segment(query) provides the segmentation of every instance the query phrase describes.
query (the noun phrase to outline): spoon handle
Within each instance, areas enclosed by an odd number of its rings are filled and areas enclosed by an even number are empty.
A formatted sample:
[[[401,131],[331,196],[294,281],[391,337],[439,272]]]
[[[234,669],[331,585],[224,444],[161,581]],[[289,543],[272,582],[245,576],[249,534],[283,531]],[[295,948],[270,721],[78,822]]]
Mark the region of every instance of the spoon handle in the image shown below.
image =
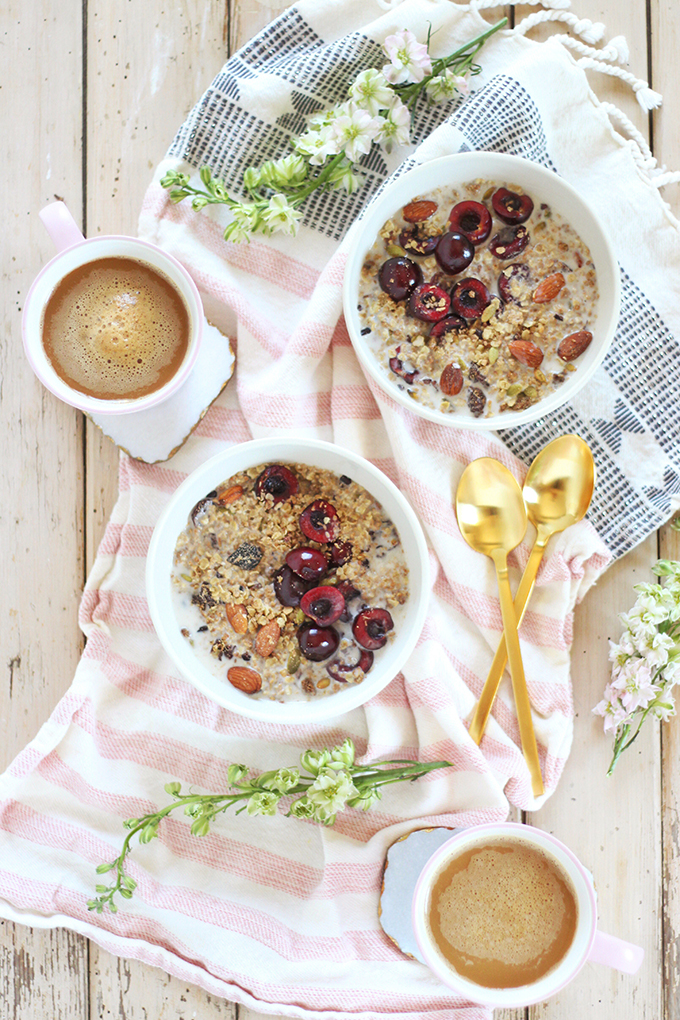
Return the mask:
[[[501,637],[471,723],[469,734],[479,746],[503,675],[508,656],[504,631]],[[521,626],[528,601],[533,589],[538,570],[546,548],[548,536],[543,536],[539,530],[514,599],[514,611],[517,622],[517,627]]]
[[[506,553],[498,548],[493,555],[497,575],[500,603],[511,674],[519,727],[522,750],[530,772],[533,793],[537,798],[544,792],[537,747],[519,641],[517,623],[509,580]]]

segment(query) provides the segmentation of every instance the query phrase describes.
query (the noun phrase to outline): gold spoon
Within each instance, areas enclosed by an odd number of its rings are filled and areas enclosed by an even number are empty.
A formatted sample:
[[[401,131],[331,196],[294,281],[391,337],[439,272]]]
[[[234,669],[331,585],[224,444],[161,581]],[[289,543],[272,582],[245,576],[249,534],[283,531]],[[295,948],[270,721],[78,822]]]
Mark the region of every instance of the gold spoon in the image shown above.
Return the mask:
[[[514,600],[514,608],[518,627],[521,625],[528,600],[533,590],[538,569],[550,537],[582,519],[587,511],[591,501],[595,482],[595,466],[590,448],[578,435],[567,434],[552,441],[535,457],[528,471],[523,490],[523,496],[529,519],[536,529],[537,535]],[[469,732],[475,743],[480,743],[508,658],[505,639],[502,635],[473,717]]]
[[[507,565],[507,554],[521,542],[527,528],[527,515],[521,489],[512,474],[497,460],[485,457],[472,461],[465,469],[459,482],[456,497],[456,513],[461,534],[470,546],[493,559],[496,570],[504,631],[507,645],[522,748],[530,772],[534,796],[540,796],[544,791],[523,666]]]

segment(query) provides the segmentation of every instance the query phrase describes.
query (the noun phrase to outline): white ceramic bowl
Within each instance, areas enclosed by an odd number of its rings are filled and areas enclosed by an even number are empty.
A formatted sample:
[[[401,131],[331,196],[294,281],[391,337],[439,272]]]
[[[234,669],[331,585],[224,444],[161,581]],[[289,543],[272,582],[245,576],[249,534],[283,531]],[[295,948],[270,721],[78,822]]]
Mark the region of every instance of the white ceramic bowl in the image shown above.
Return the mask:
[[[535,420],[567,402],[586,384],[602,361],[613,339],[618,320],[620,300],[620,280],[618,266],[612,246],[598,217],[576,190],[556,174],[531,161],[507,154],[478,151],[450,155],[422,164],[395,180],[371,203],[358,223],[345,271],[343,294],[344,312],[350,338],[363,367],[389,396],[415,413],[438,423],[471,429],[494,430],[519,426]],[[362,334],[357,302],[361,270],[367,253],[374,243],[380,229],[389,218],[415,196],[424,194],[440,186],[456,186],[477,178],[520,184],[537,204],[545,201],[560,214],[577,232],[590,250],[597,273],[599,297],[592,341],[578,362],[578,367],[557,390],[523,411],[504,411],[487,418],[476,418],[466,409],[449,413],[426,407],[410,398],[407,392],[399,387],[393,373],[381,366]]]
[[[215,456],[192,473],[177,489],[158,522],[151,540],[146,565],[146,587],[151,617],[161,643],[183,675],[206,695],[225,707],[240,714],[274,723],[310,723],[326,719],[360,706],[385,687],[397,674],[413,650],[424,624],[430,586],[427,547],[421,527],[413,510],[395,485],[380,471],[363,458],[332,444],[313,440],[280,438],[259,440],[236,446]],[[383,507],[397,528],[409,570],[410,598],[402,610],[403,618],[392,639],[375,657],[374,665],[363,682],[333,694],[304,701],[278,702],[254,699],[213,675],[198,659],[180,632],[172,601],[171,572],[177,538],[186,525],[191,510],[202,497],[237,472],[261,463],[305,463],[347,475],[367,489]]]

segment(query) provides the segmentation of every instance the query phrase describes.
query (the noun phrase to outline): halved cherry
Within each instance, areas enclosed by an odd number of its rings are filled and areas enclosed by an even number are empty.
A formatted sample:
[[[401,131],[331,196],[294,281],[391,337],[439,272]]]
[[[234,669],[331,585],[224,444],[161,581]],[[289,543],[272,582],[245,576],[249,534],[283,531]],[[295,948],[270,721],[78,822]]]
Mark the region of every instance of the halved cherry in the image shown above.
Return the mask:
[[[506,260],[514,257],[522,252],[528,245],[530,236],[525,226],[505,227],[491,238],[489,245],[489,249],[495,257],[501,260]]]
[[[374,660],[374,656],[373,652],[363,649],[359,649],[360,654],[357,663],[344,663],[339,660],[335,660],[326,666],[326,670],[333,679],[339,682],[344,683],[348,681],[340,674],[352,672],[358,668],[362,670],[364,674],[367,674],[371,668]]]
[[[351,559],[353,550],[352,544],[348,542],[336,541],[329,546],[327,550],[328,565],[332,568],[344,565]]]
[[[435,250],[435,257],[440,267],[450,275],[455,275],[465,270],[470,264],[474,257],[474,248],[471,242],[464,234],[450,230],[442,235]]]
[[[382,290],[395,301],[404,300],[418,284],[422,283],[423,278],[421,269],[417,264],[404,256],[398,256],[390,259],[381,265],[378,275],[379,284]]]
[[[298,479],[286,466],[275,464],[266,467],[257,478],[255,484],[255,490],[258,497],[267,494],[272,496],[275,504],[281,502],[295,495],[298,490]]]
[[[340,531],[340,520],[334,506],[324,499],[317,499],[310,503],[300,514],[299,522],[301,530],[307,538],[320,543],[329,543],[334,541],[338,538]]]
[[[399,236],[399,245],[410,255],[421,257],[431,255],[434,251],[439,240],[440,234],[431,236],[415,228],[402,230]]]
[[[440,287],[434,284],[424,283],[416,287],[412,292],[409,298],[409,309],[414,316],[422,321],[434,322],[444,318],[449,313],[451,301],[448,293]]]
[[[461,316],[456,314],[451,314],[434,324],[430,331],[430,336],[438,340],[450,333],[458,333],[463,329],[467,327],[467,324]]]
[[[340,641],[340,637],[337,631],[332,627],[321,627],[313,622],[306,622],[300,626],[297,632],[297,638],[301,653],[309,660],[317,662],[329,658],[337,651]]]
[[[345,601],[343,596],[334,586],[322,585],[311,589],[302,596],[300,603],[300,607],[305,614],[310,617],[318,624],[322,626],[329,626],[338,620],[344,611],[345,607]]]
[[[449,217],[449,221],[452,231],[464,234],[472,244],[477,245],[487,239],[491,231],[492,223],[492,218],[486,206],[476,201],[468,200],[456,204],[451,210]]]
[[[503,301],[507,303],[511,302],[520,303],[520,298],[516,295],[516,291],[520,289],[523,285],[527,285],[531,279],[531,272],[529,266],[524,263],[514,263],[502,271],[498,279],[498,286],[499,294]]]
[[[355,619],[352,628],[355,640],[364,648],[370,650],[375,650],[383,647],[387,639],[387,634],[394,626],[391,615],[386,609],[376,608],[368,608],[361,611]]]
[[[530,217],[534,207],[533,201],[527,194],[520,194],[511,191],[506,188],[499,188],[493,195],[491,201],[493,209],[497,216],[508,224],[522,224]]]
[[[480,280],[473,278],[465,278],[457,283],[451,291],[451,304],[453,311],[462,317],[469,320],[478,318],[490,302],[491,297],[487,288]]]
[[[309,547],[299,547],[290,551],[286,556],[286,564],[300,577],[308,581],[315,581],[322,577],[328,569],[328,563],[326,558],[319,550]]]

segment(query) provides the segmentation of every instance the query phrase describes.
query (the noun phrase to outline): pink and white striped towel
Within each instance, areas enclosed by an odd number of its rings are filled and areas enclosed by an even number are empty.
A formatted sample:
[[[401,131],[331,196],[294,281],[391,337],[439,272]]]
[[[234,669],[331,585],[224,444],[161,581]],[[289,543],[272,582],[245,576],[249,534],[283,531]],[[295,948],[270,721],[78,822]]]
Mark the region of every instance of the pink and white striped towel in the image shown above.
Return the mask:
[[[209,319],[237,341],[237,373],[180,452],[160,466],[121,457],[120,494],[83,597],[80,620],[89,641],[73,684],[37,737],[0,779],[0,915],[31,925],[67,925],[120,955],[144,961],[260,1011],[340,1020],[397,1016],[483,1020],[489,1012],[457,1001],[421,964],[405,958],[381,931],[377,910],[382,866],[388,845],[415,827],[464,825],[507,816],[508,804],[534,809],[507,678],[480,750],[469,738],[465,727],[482,686],[502,627],[492,565],[462,542],[451,506],[463,466],[479,455],[496,456],[521,479],[526,467],[508,448],[519,439],[440,428],[395,405],[366,382],[341,318],[341,285],[346,248],[337,244],[352,216],[337,195],[314,205],[296,240],[277,237],[237,246],[222,242],[223,213],[171,205],[157,181],[169,166],[195,167],[214,156],[214,171],[238,177],[238,160],[261,161],[263,138],[300,130],[296,118],[306,94],[331,104],[360,66],[379,63],[378,42],[401,25],[423,34],[429,21],[438,51],[447,52],[480,30],[479,14],[443,0],[410,0],[391,8],[378,0],[304,0],[231,60],[186,122],[147,194],[139,231],[183,261],[202,290]],[[267,725],[233,715],[206,699],[178,675],[153,633],[144,591],[144,558],[155,523],[177,484],[208,457],[232,443],[291,432],[333,441],[363,454],[396,481],[422,519],[432,551],[432,587],[425,629],[403,673],[364,707],[322,726]],[[671,322],[680,273],[664,275],[664,294],[653,290],[654,259],[678,260],[676,228],[626,142],[614,132],[573,59],[556,41],[538,45],[510,31],[495,37],[484,51],[479,87],[415,153],[418,160],[480,142],[548,160],[594,200],[607,194],[619,257],[647,301]],[[573,608],[616,551],[642,537],[636,513],[620,511],[621,493],[645,505],[649,531],[664,507],[648,488],[672,458],[668,445],[660,453],[649,406],[633,408],[610,374],[603,373],[571,417],[536,426],[540,442],[561,431],[586,431],[610,480],[594,527],[585,521],[553,540],[521,632],[546,791],[553,792],[569,752],[573,722],[569,666]],[[116,914],[88,914],[97,864],[117,855],[124,833],[120,822],[168,802],[163,785],[174,778],[203,792],[224,789],[227,764],[236,760],[259,770],[296,763],[300,751],[338,742],[351,735],[361,756],[451,760],[453,766],[412,785],[389,787],[382,802],[366,814],[348,809],[330,829],[287,817],[223,816],[207,838],[192,838],[184,817],[165,821],[158,840],[134,850],[129,867],[138,889]],[[612,181],[618,181],[655,237],[648,261],[632,246]],[[637,485],[626,461],[636,462],[646,440],[646,491]],[[527,559],[531,534],[511,559],[514,585]],[[617,400],[643,424],[626,432]],[[381,182],[377,157],[365,169],[372,190]],[[615,450],[613,426],[598,435],[596,423],[615,420],[620,442]],[[653,413],[666,414],[664,393]],[[606,500],[619,523],[613,532]],[[656,486],[667,495],[673,479]]]

